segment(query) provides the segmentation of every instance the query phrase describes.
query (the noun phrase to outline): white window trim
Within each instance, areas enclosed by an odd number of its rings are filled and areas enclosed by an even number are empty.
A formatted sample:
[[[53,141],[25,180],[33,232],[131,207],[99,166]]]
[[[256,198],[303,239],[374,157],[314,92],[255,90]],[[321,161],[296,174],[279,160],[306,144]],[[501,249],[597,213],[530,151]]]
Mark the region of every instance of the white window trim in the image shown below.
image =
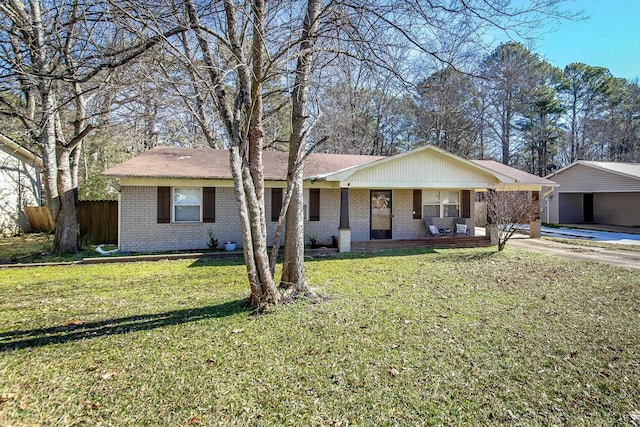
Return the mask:
[[[203,191],[202,187],[178,186],[180,187],[171,187],[171,223],[183,224],[187,224],[202,223],[203,219]],[[175,188],[195,188],[199,189],[199,219],[196,221],[175,221]],[[184,206],[196,206],[194,205],[181,205]]]
[[[305,221],[309,221],[309,212],[310,194],[310,190],[311,189],[307,188],[303,190],[303,209],[304,219]]]
[[[439,191],[439,214],[438,218],[455,218],[453,217],[444,217],[444,205],[445,207],[444,198],[444,193],[451,192],[458,192],[458,203],[454,204],[447,204],[447,206],[458,206],[458,215],[460,215],[461,197],[462,197],[461,190],[443,190],[427,189],[423,189],[423,193],[422,196],[423,200],[426,200],[425,192],[432,192]],[[422,202],[422,213],[424,218],[424,211],[426,206],[437,206],[434,204],[429,204]]]

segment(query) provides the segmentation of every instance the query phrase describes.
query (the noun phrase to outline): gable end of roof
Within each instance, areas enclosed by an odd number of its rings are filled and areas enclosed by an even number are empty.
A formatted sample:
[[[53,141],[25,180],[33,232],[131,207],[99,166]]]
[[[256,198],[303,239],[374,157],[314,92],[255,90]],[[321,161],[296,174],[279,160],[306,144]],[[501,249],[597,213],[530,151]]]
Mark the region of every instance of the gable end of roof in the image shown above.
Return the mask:
[[[640,163],[607,162],[579,160],[547,176],[549,178],[557,175],[577,166],[584,166],[608,173],[636,180],[640,180]]]

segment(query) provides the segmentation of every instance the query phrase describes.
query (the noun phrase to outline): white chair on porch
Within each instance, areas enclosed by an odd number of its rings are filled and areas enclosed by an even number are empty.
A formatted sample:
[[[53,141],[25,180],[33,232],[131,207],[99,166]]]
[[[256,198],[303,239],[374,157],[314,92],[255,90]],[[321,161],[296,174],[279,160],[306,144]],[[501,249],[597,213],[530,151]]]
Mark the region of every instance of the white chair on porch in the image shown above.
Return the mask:
[[[456,218],[454,222],[454,236],[470,236],[470,231],[468,228],[465,218]]]
[[[442,237],[446,235],[445,231],[438,228],[434,223],[432,219],[433,218],[423,218],[426,228],[426,233],[428,237]]]

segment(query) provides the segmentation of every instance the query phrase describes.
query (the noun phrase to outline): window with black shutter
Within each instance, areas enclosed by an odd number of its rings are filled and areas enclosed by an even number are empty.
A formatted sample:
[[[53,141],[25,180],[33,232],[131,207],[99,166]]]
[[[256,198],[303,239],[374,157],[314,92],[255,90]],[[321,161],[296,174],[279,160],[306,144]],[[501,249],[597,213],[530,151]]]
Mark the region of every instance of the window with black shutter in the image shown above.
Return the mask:
[[[203,222],[208,223],[215,223],[215,187],[203,187]]]
[[[422,217],[422,190],[413,189],[413,219],[421,219]]]
[[[157,187],[157,223],[170,223],[171,217],[171,191],[170,187]]]
[[[282,207],[283,197],[283,188],[271,188],[271,221],[276,222],[278,221],[280,213]]]
[[[471,216],[471,191],[469,190],[463,190],[462,192],[461,209],[462,213],[462,217],[466,218],[470,218]]]
[[[310,189],[309,202],[309,221],[320,221],[320,189]]]

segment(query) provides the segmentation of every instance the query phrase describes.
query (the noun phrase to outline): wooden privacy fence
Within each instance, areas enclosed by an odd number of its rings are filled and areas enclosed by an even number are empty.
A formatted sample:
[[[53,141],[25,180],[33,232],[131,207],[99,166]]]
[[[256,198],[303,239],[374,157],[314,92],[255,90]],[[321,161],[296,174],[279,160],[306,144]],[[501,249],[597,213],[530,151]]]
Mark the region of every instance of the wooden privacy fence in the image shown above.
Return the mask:
[[[486,226],[487,224],[487,206],[486,202],[475,202],[475,226]]]
[[[83,239],[87,239],[90,243],[97,244],[107,243],[116,244],[118,236],[118,201],[80,201],[78,205],[78,219],[80,230],[80,235]]]
[[[116,244],[118,235],[118,205],[117,201],[79,201],[77,209],[77,214],[80,232],[80,237],[90,243],[97,244],[107,243]],[[39,207],[25,206],[24,208],[29,220],[32,229],[35,230],[48,232],[53,230],[53,222],[46,207]]]
[[[27,216],[31,229],[36,231],[49,232],[53,231],[54,227],[54,224],[52,219],[47,208],[39,206],[24,206],[24,211]]]

